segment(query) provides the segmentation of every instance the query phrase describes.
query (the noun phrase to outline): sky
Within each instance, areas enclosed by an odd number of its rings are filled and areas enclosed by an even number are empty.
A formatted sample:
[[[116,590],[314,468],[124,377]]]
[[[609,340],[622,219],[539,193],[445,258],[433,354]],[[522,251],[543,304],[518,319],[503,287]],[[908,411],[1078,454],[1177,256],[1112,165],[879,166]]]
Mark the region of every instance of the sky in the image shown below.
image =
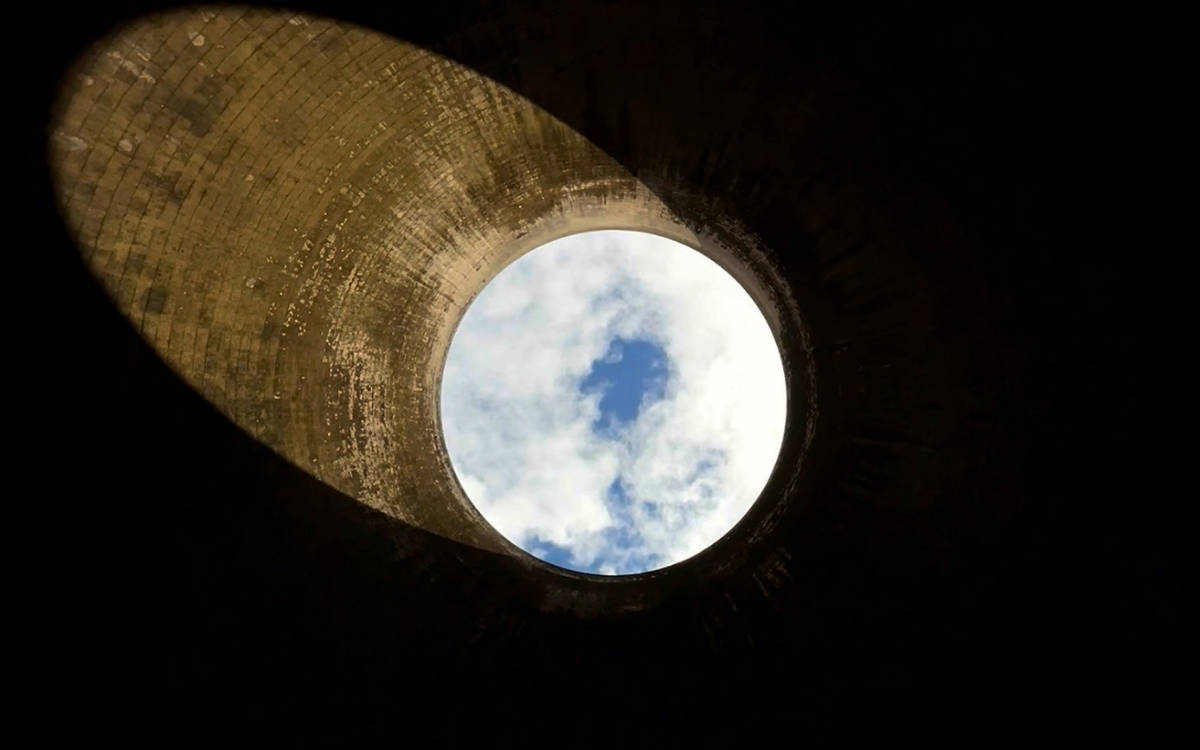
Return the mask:
[[[655,235],[629,231],[597,231],[571,235],[534,249],[505,268],[471,303],[452,340],[442,381],[441,407],[443,431],[452,466],[466,494],[488,522],[517,546],[548,562],[572,570],[608,575],[651,571],[691,557],[724,536],[753,504],[772,470],[782,441],[786,409],[785,381],[777,346],[764,318],[743,288],[712,260],[686,246]]]

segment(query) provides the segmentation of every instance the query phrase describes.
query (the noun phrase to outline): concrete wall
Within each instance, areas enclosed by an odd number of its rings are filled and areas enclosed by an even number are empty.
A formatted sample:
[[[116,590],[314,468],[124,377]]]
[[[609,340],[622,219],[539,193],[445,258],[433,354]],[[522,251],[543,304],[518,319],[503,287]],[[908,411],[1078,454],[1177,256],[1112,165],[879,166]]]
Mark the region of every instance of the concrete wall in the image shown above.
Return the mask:
[[[1062,196],[1061,142],[1044,136],[1062,110],[1057,66],[1030,26],[988,18],[887,16],[727,2],[539,4],[448,2],[432,4],[308,3],[299,12],[207,6],[142,17],[148,6],[86,9],[54,21],[43,98],[45,234],[69,321],[45,339],[44,443],[73,442],[73,477],[47,478],[87,558],[69,569],[74,606],[58,642],[78,642],[88,695],[109,697],[109,674],[127,674],[137,687],[110,697],[134,717],[96,698],[88,717],[104,726],[222,734],[256,729],[264,738],[474,736],[511,740],[587,736],[599,742],[713,743],[843,732],[1022,725],[1064,714],[1063,691],[1108,691],[1092,656],[1118,632],[1099,614],[1134,578],[1112,567],[1118,538],[1104,512],[1119,489],[1114,447],[1088,397],[1122,328],[1102,304],[1110,278],[1088,248],[1050,239],[1045,214]],[[707,552],[661,572],[609,580],[561,574],[513,550],[480,521],[451,478],[437,430],[436,390],[446,343],[464,306],[497,271],[523,251],[564,232],[601,227],[651,229],[692,244],[724,264],[750,289],[777,330],[788,374],[790,422],[778,469],[747,519]]]
[[[290,13],[217,6],[169,13],[134,22],[94,45],[66,76],[52,125],[51,160],[64,217],[90,268],[118,307],[170,366],[234,422],[318,479],[403,522],[457,541],[525,557],[484,523],[453,479],[438,424],[440,379],[451,334],[468,303],[503,267],[527,250],[571,232],[607,227],[655,231],[710,253],[752,289],[776,330],[799,343],[789,348],[795,445],[780,482],[793,482],[815,427],[816,385],[801,312],[777,265],[746,230],[714,207],[677,214],[658,195],[588,140],[517,93],[437,54],[347,23]]]

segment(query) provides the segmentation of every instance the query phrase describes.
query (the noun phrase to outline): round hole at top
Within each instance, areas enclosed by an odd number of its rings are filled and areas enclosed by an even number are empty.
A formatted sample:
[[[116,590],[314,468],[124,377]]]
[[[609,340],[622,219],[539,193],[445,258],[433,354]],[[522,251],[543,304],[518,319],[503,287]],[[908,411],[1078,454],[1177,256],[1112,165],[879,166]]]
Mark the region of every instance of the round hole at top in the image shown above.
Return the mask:
[[[768,481],[783,441],[787,397],[783,367],[776,340],[755,302],[734,278],[705,255],[670,239],[643,232],[608,230],[567,235],[528,252],[499,273],[469,306],[450,344],[441,386],[441,422],[448,455],[461,488],[487,522],[516,546],[554,566],[601,575],[633,574],[658,569],[693,556],[720,539],[745,515]]]

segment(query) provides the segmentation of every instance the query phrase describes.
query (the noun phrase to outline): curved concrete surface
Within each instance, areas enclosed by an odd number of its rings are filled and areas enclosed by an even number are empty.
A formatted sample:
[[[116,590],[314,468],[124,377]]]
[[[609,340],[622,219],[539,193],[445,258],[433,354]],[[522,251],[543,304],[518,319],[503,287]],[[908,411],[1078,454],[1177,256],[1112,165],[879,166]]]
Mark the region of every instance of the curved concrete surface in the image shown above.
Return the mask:
[[[721,2],[536,4],[450,1],[404,8],[346,1],[286,11],[210,5],[143,15],[151,6],[127,7],[119,24],[98,7],[64,20],[47,95],[48,200],[61,214],[63,292],[78,311],[45,377],[80,446],[75,470],[109,501],[68,506],[94,532],[82,603],[113,618],[85,659],[93,675],[136,674],[144,727],[249,728],[266,736],[397,738],[420,728],[451,737],[562,738],[587,725],[597,741],[742,741],[784,733],[923,724],[936,714],[990,726],[1001,719],[1013,684],[1053,705],[1051,683],[1026,679],[1045,653],[1070,653],[1070,639],[1042,640],[1025,607],[1057,612],[1066,574],[1046,540],[1063,538],[1045,513],[1081,491],[1084,474],[1055,468],[1097,460],[1096,424],[1069,387],[1095,368],[1081,285],[1082,250],[1050,243],[1031,218],[1054,184],[1045,146],[1024,113],[1051,112],[1055,97],[1031,98],[1043,76],[1032,46],[1015,56],[1005,27],[940,18],[840,17],[816,8],[800,23],[778,7]],[[655,230],[707,252],[749,288],[778,334],[789,380],[788,430],[775,474],[747,518],[707,552],[661,572],[611,579],[562,574],[513,549],[482,523],[453,480],[438,433],[436,397],[445,345],[465,305],[507,262],[552,237],[591,227]],[[1093,520],[1107,490],[1091,486]]]
[[[437,396],[449,338],[468,303],[504,266],[529,249],[569,233],[600,227],[651,230],[709,251],[755,290],[776,325],[803,339],[798,309],[771,263],[745,234],[713,228],[720,215],[678,216],[651,191],[585,138],[514,92],[464,67],[425,50],[345,23],[290,13],[216,6],[160,15],[131,24],[93,47],[69,74],[52,128],[51,159],[67,224],[83,248],[86,262],[118,306],[169,364],[236,423],[315,477],[398,519],[451,539],[489,549],[511,549],[482,521],[453,478],[437,424]],[[805,444],[811,435],[812,375],[808,352],[797,346],[795,429]]]

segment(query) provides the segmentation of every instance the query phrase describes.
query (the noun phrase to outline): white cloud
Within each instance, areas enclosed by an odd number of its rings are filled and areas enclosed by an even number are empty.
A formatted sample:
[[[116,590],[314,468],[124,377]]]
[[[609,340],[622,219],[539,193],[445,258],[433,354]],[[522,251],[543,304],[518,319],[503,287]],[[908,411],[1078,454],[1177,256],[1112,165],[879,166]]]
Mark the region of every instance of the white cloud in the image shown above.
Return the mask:
[[[756,499],[774,464],[783,433],[786,400],[783,371],[774,339],[756,306],[736,281],[705,256],[670,240],[637,232],[607,231],[573,235],[548,244],[518,259],[489,284],[471,305],[452,342],[442,384],[443,427],[451,461],[463,487],[485,518],[512,541],[531,552],[539,539],[568,549],[571,568],[621,574],[660,567],[695,555],[729,530]],[[593,431],[601,393],[581,394],[579,384],[616,338],[654,340],[665,350],[670,371],[663,399],[643,406],[636,418],[613,438]],[[630,502],[626,511],[612,504],[608,490],[618,478]]]

